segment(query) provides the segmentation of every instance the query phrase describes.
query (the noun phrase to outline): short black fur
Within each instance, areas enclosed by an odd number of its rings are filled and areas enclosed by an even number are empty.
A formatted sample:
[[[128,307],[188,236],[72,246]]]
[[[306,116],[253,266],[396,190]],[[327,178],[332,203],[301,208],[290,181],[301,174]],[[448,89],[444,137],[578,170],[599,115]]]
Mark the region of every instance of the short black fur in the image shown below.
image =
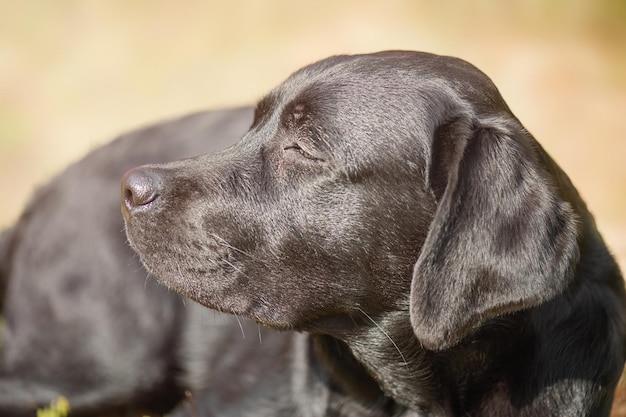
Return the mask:
[[[251,319],[273,329],[300,331],[299,342],[316,347],[306,353],[307,363],[285,370],[284,379],[308,377],[304,391],[284,391],[279,401],[264,405],[253,415],[377,416],[607,416],[624,361],[624,288],[620,272],[596,229],[593,218],[568,179],[511,112],[490,80],[472,65],[455,58],[399,51],[329,58],[299,70],[261,101],[253,127],[239,143],[222,152],[164,165],[149,165],[128,172],[123,179],[123,209],[129,241],[147,268],[166,286],[208,307]],[[215,409],[215,402],[204,403],[209,415],[252,415],[243,405]],[[137,205],[132,197],[147,180],[159,198]],[[254,392],[262,398],[269,394],[261,383]],[[247,404],[254,393],[240,399]]]
[[[93,151],[38,190],[16,223],[0,235],[0,292],[2,303],[2,342],[0,350],[0,417],[35,416],[35,409],[45,407],[62,395],[69,399],[73,416],[124,416],[159,415],[172,409],[184,396],[184,391],[194,388],[188,370],[188,363],[206,359],[208,349],[195,351],[192,358],[182,352],[187,350],[186,335],[188,326],[200,321],[194,317],[205,314],[189,301],[167,290],[151,279],[127,244],[119,209],[119,179],[125,171],[138,164],[162,162],[223,149],[241,137],[252,121],[252,108],[202,112],[139,129]],[[237,322],[220,319],[221,326],[240,334]]]

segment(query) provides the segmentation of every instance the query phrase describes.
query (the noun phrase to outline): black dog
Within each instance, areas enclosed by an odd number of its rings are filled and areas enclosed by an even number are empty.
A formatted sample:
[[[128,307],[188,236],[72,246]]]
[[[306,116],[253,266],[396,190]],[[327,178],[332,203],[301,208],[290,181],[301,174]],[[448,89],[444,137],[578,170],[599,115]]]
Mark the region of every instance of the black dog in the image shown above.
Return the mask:
[[[240,143],[220,153],[163,165],[152,165],[132,170],[123,177],[123,210],[128,238],[144,264],[165,285],[210,308],[247,317],[272,328],[307,332],[266,350],[279,357],[279,349],[292,349],[283,369],[253,369],[264,361],[236,356],[235,379],[251,381],[242,395],[219,370],[204,404],[209,415],[398,416],[608,416],[613,392],[624,363],[624,288],[620,272],[597,231],[592,217],[565,175],[513,115],[490,80],[474,67],[458,59],[411,52],[387,52],[370,55],[332,57],[300,70],[258,103],[252,128]],[[224,342],[226,354],[235,355],[236,346]]]
[[[38,191],[15,226],[3,233],[0,242],[0,287],[6,287],[3,312],[4,322],[0,360],[0,416],[35,416],[35,410],[62,396],[69,398],[73,416],[88,415],[108,415],[159,414],[167,411],[183,397],[183,390],[193,388],[188,364],[198,362],[208,355],[200,348],[190,354],[190,345],[185,340],[188,327],[200,323],[205,313],[191,304],[183,305],[182,298],[151,281],[126,242],[119,206],[119,179],[125,171],[138,164],[162,162],[222,149],[238,140],[252,122],[252,108],[206,112],[145,128],[129,134],[93,152]],[[216,323],[227,328],[229,323],[219,319]],[[240,332],[238,324],[233,320],[235,331]]]

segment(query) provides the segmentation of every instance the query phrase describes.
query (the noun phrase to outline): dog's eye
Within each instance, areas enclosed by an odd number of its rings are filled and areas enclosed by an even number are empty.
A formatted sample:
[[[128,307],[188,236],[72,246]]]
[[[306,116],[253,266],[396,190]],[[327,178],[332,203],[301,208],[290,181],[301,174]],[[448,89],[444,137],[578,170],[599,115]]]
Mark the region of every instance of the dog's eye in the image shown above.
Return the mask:
[[[312,155],[308,152],[302,148],[296,143],[294,143],[289,145],[284,148],[284,151],[293,151],[297,152],[303,157],[307,159],[314,160],[321,160],[321,158],[316,157]]]

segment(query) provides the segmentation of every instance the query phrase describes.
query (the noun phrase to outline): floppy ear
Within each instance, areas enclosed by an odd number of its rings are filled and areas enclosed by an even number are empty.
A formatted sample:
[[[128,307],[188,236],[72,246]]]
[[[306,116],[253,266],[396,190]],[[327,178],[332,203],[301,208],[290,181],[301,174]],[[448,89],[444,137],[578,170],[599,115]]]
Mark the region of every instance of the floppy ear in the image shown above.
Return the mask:
[[[559,197],[548,169],[541,164],[549,158],[540,155],[543,151],[530,135],[515,121],[494,121],[487,125],[467,117],[461,117],[436,130],[428,174],[428,182],[438,202],[433,221],[419,257],[414,267],[410,298],[410,313],[412,326],[417,337],[426,349],[441,350],[450,347],[491,318],[537,305],[558,295],[569,283],[578,257],[577,222],[571,206]]]

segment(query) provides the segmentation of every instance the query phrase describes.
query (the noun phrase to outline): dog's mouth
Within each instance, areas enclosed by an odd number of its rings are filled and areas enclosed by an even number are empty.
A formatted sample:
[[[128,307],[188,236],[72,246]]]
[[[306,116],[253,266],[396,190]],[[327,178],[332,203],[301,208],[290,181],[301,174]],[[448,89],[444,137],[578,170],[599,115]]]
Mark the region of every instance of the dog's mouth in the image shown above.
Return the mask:
[[[128,241],[139,257],[150,276],[169,289],[206,307],[220,312],[251,319],[264,326],[280,330],[290,329],[291,325],[280,320],[280,315],[272,314],[272,310],[250,288],[250,279],[240,258],[243,251],[237,250],[218,236],[204,242],[181,242],[174,239],[146,239],[134,229],[131,221],[126,224]]]

